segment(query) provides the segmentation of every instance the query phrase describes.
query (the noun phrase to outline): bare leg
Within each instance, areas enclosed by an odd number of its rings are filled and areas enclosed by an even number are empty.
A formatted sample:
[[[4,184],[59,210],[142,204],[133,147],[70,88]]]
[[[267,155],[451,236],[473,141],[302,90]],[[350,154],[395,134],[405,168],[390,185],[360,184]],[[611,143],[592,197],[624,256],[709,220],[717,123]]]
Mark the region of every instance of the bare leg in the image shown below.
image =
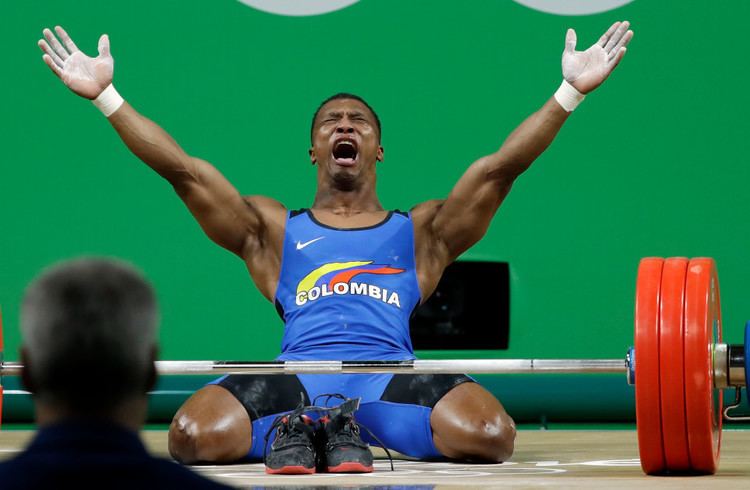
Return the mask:
[[[169,451],[173,458],[184,464],[204,463],[230,463],[247,456],[251,445],[252,426],[249,415],[241,403],[226,389],[217,385],[210,385],[200,389],[191,396],[176,413],[170,426],[168,438]]]
[[[433,440],[436,447],[444,456],[455,459],[499,462],[506,461],[513,453],[516,431],[514,422],[497,399],[479,384],[467,382],[457,386],[444,395],[434,407],[430,419],[433,432]]]

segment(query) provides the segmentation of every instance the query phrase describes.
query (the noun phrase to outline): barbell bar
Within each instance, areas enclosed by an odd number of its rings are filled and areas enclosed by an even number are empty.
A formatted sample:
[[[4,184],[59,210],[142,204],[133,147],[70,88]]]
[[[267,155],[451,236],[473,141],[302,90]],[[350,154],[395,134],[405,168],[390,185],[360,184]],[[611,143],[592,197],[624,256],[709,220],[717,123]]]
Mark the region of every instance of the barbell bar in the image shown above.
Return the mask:
[[[155,362],[158,375],[169,375],[275,374],[279,375],[290,374],[397,373],[402,374],[458,374],[462,373],[483,374],[571,373],[624,373],[628,370],[625,359],[591,359],[587,360],[563,359],[475,359],[429,360],[418,359],[402,361],[322,361],[159,361]],[[23,364],[12,362],[5,362],[0,369],[0,376],[19,376],[23,368]]]
[[[536,373],[555,374],[626,374],[628,383],[634,386],[634,349],[630,348],[626,359],[459,359],[387,361],[377,360],[351,361],[213,361],[207,360],[155,361],[158,375],[204,375],[249,374],[277,375],[294,374],[349,374],[386,373],[409,374],[532,374]],[[716,388],[745,386],[744,361],[744,345],[714,344],[714,380]],[[24,367],[22,363],[6,361],[0,364],[0,376],[20,376]]]
[[[635,346],[629,349],[625,359],[459,359],[386,361],[376,360],[250,361],[156,361],[156,370],[161,375],[289,374],[386,373],[411,374],[518,374],[625,373],[629,384],[635,385],[637,430],[642,469],[648,474],[680,473],[714,473],[718,467],[723,401],[721,389],[734,386],[737,391],[735,406],[739,403],[739,390],[747,385],[750,370],[744,354],[750,350],[750,321],[746,327],[744,345],[721,344],[721,320],[718,277],[713,258],[644,258],[639,265],[636,290],[635,327]],[[0,376],[20,376],[24,365],[16,362],[0,362]],[[2,321],[0,317],[0,361],[2,357]]]

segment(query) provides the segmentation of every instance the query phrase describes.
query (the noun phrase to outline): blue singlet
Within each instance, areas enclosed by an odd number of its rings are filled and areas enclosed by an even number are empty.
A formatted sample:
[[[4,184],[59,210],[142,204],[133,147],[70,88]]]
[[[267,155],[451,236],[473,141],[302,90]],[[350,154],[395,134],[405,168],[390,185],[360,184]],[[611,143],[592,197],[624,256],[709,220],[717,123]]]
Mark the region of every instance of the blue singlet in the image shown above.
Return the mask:
[[[285,323],[280,360],[406,360],[415,358],[409,334],[409,318],[420,299],[415,267],[413,225],[408,213],[390,212],[384,221],[371,227],[350,229],[334,228],[318,222],[309,210],[288,212],[280,275],[276,296],[276,305]],[[362,397],[363,402],[377,400],[392,376],[388,374],[376,375],[355,374],[351,375],[299,375],[311,399],[322,393],[339,393],[349,397]]]

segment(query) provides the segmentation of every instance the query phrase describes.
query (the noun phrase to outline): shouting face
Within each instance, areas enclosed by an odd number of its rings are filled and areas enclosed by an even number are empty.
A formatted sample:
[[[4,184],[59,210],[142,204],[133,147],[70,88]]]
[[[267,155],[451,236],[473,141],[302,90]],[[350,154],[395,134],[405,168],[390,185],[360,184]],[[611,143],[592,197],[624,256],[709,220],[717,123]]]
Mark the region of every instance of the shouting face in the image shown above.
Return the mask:
[[[366,105],[356,99],[332,99],[320,109],[314,121],[312,135],[312,147],[309,152],[312,163],[319,165],[319,172],[332,180],[333,185],[341,190],[352,190],[368,180],[367,177],[375,174],[375,163],[383,159],[383,150],[380,144],[380,136],[375,116]]]

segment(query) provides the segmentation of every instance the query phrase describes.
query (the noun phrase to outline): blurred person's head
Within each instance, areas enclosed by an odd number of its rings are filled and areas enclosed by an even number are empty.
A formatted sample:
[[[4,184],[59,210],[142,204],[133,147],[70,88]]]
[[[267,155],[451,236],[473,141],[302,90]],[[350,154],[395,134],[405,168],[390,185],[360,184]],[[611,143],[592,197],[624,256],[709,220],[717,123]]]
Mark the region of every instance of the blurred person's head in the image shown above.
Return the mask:
[[[137,429],[145,419],[147,400],[146,395],[156,381],[155,361],[157,350],[156,335],[159,313],[154,291],[142,274],[126,263],[111,259],[83,258],[59,263],[43,271],[26,289],[21,309],[23,384],[32,392],[36,407],[37,423],[44,424],[65,418],[78,417],[108,418]]]

